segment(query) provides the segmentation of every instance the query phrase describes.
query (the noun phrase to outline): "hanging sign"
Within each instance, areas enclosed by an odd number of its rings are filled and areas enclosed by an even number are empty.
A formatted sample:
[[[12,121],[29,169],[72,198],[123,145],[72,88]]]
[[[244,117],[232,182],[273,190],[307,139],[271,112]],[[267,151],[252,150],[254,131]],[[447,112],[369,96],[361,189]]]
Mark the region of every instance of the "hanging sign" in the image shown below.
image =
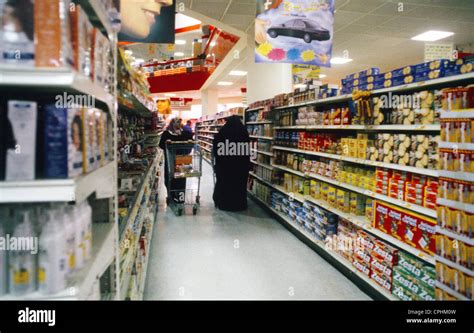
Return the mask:
[[[255,24],[255,62],[260,63],[284,63],[303,64],[330,67],[330,59],[332,54],[334,11],[334,0],[257,0],[257,14]]]
[[[442,59],[451,59],[453,55],[453,44],[451,43],[425,43],[425,62],[427,62]]]
[[[293,84],[298,84],[306,82],[308,80],[319,80],[320,72],[320,68],[319,66],[309,65],[293,64],[292,67]]]

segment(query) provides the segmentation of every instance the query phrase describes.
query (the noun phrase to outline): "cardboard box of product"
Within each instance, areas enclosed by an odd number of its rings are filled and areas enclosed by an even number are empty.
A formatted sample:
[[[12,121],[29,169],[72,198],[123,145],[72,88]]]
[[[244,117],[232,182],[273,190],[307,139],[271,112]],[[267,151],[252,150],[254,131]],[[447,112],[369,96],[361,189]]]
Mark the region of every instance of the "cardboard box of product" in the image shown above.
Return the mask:
[[[392,279],[384,273],[377,269],[372,266],[371,265],[371,269],[370,278],[378,284],[387,290],[390,291],[392,290]]]
[[[357,270],[361,272],[367,276],[370,276],[370,272],[371,272],[370,268],[370,264],[360,259],[356,256],[355,256],[352,261],[353,265]]]
[[[413,276],[406,273],[400,266],[396,266],[393,271],[393,281],[397,281],[401,287],[416,295],[417,299],[422,300],[435,300],[435,294],[434,287],[427,288],[422,285],[420,281]]]
[[[373,257],[376,258],[381,261],[386,263],[390,266],[396,265],[398,261],[398,256],[399,250],[377,239],[375,241],[374,248],[372,254]]]
[[[405,288],[402,284],[395,280],[393,280],[392,283],[392,294],[398,297],[400,300],[405,301],[412,301],[417,300],[417,297],[411,292]]]
[[[434,267],[425,264],[420,260],[400,250],[399,254],[398,267],[405,273],[413,276],[420,281],[421,284],[428,288],[433,288],[435,284],[436,276],[436,272]]]
[[[393,266],[390,264],[384,261],[379,259],[375,256],[374,257],[374,253],[372,250],[371,256],[372,260],[371,261],[371,268],[376,270],[382,274],[386,275],[390,280],[391,282],[392,276]]]

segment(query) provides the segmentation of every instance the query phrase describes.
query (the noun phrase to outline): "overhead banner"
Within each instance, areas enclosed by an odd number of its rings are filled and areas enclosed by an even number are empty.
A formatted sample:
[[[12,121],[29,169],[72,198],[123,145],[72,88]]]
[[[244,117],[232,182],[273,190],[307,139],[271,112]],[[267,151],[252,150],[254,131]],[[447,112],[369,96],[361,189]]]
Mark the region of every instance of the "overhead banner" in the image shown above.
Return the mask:
[[[162,43],[169,43],[174,44],[175,40],[175,14],[176,4],[174,0],[151,1],[139,0],[116,0],[119,4],[119,8],[121,16],[121,29],[118,36],[120,42]]]
[[[313,65],[329,67],[332,53],[334,12],[334,0],[257,0],[257,14],[255,24],[255,40],[256,44],[255,59],[256,63],[287,63]]]
[[[293,84],[299,84],[304,83],[308,80],[319,80],[320,76],[320,66],[310,65],[293,64],[292,67]]]

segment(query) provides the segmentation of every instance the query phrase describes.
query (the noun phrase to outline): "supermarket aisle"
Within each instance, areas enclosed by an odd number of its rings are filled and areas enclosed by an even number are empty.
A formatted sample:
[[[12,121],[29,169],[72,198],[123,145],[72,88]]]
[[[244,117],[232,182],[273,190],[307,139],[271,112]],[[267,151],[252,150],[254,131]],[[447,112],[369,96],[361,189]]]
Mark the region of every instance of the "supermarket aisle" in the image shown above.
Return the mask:
[[[251,200],[247,211],[238,213],[229,213],[215,210],[212,200],[213,183],[210,166],[204,162],[204,175],[201,189],[202,206],[198,216],[189,215],[177,218],[169,209],[160,212],[154,231],[151,249],[146,289],[144,299],[149,300],[192,299],[284,299],[365,300],[370,299],[351,282],[312,250],[294,236]]]

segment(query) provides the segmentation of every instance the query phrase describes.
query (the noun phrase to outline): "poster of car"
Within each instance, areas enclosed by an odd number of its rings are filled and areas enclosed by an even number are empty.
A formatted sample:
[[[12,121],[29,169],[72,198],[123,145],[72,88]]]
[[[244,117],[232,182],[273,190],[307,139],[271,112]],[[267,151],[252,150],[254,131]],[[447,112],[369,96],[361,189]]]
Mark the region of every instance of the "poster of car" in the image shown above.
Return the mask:
[[[175,0],[163,0],[159,1],[145,0],[114,0],[121,14],[121,29],[118,36],[120,42],[162,43],[167,43],[174,44],[175,40],[175,16],[176,4]]]
[[[257,14],[255,24],[255,62],[260,63],[284,63],[303,64],[330,67],[330,61],[332,53],[334,12],[334,0],[257,0]]]

